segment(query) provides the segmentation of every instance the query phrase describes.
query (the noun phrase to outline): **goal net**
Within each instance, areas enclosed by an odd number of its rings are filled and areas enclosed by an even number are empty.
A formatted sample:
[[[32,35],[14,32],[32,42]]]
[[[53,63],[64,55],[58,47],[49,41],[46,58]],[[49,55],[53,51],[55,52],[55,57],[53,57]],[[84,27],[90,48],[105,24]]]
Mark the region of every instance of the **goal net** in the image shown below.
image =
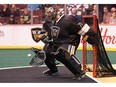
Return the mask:
[[[82,21],[88,24],[89,25],[90,25],[94,32],[96,32],[99,38],[98,43],[98,45],[94,46],[92,46],[88,43],[84,41],[83,40],[82,49],[83,47],[82,52],[82,59],[83,69],[88,71],[92,71],[93,73],[93,77],[97,77],[110,76],[116,75],[116,70],[113,68],[108,56],[103,43],[101,35],[99,28],[97,17],[94,15],[84,15],[86,16],[82,16]]]

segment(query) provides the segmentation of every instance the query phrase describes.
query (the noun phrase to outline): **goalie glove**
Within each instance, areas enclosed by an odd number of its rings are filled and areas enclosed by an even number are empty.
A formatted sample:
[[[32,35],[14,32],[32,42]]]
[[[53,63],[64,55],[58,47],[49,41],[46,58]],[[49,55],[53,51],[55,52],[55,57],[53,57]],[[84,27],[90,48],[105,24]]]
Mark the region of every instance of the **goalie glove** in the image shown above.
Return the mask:
[[[80,22],[78,22],[77,25],[78,25],[80,29],[77,34],[78,34],[84,37],[83,40],[88,42],[89,44],[94,45],[98,44],[98,38],[97,34],[93,31],[92,30],[90,26],[86,23],[84,24]]]
[[[93,45],[97,45],[99,43],[99,39],[97,34],[91,30],[89,30],[86,34],[85,36],[84,34],[83,40],[88,42],[89,44]]]
[[[51,41],[48,37],[48,32],[43,32],[43,30],[39,36],[38,34],[38,39],[39,39],[44,43],[49,43],[53,42],[52,38]]]
[[[47,43],[52,43],[53,41],[53,39],[50,40],[48,37],[49,36],[43,36],[41,39],[42,42]]]

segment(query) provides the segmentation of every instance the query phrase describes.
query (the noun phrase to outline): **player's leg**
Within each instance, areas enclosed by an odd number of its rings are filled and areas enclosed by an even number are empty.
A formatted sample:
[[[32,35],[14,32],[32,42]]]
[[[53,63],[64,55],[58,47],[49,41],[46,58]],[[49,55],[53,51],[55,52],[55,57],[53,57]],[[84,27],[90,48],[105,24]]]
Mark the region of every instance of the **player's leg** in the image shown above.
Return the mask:
[[[56,66],[55,61],[51,54],[46,54],[46,58],[45,63],[49,69],[44,71],[43,73],[46,74],[50,75],[54,73],[58,72],[58,70]]]
[[[43,72],[43,74],[50,75],[58,75],[58,70],[56,66],[54,57],[50,54],[51,52],[49,51],[52,51],[52,47],[48,46],[50,45],[45,45],[44,50],[46,54],[46,57],[45,61],[44,61],[48,68],[48,69]]]
[[[85,71],[80,68],[82,68],[81,65],[80,61],[75,55],[71,55],[69,59],[69,60],[74,68],[79,72],[78,74],[77,72],[76,76],[75,74],[73,79],[75,79],[73,80],[78,79],[79,80],[85,77],[85,73],[87,73]]]
[[[85,73],[82,69],[81,71],[81,65],[80,61],[76,58],[74,57],[76,56],[71,56],[69,52],[65,50],[67,49],[65,47],[65,49],[62,48],[58,50],[60,52],[56,55],[55,55],[57,60],[64,64],[74,75],[75,77],[76,78],[80,77],[86,74]],[[69,51],[74,52],[75,48],[74,50],[71,50]],[[64,46],[66,47],[66,45]]]

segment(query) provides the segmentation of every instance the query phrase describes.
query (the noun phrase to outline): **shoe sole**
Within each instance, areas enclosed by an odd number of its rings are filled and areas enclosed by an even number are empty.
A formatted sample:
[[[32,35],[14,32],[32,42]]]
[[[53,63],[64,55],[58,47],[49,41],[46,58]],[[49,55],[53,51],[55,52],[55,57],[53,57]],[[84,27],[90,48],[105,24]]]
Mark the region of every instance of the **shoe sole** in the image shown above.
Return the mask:
[[[59,73],[57,71],[56,73],[49,74],[45,74],[43,75],[50,76],[59,76]]]
[[[78,77],[74,77],[73,80],[81,80],[85,78],[85,74],[83,75]]]

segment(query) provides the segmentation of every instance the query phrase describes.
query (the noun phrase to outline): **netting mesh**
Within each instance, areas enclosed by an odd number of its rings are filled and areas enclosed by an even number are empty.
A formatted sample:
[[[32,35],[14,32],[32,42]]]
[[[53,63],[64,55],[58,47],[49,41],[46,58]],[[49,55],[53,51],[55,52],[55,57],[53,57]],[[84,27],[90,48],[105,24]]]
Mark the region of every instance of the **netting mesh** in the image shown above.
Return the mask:
[[[97,25],[97,32],[99,39],[99,44],[97,46],[97,75],[100,76],[107,76],[116,75],[116,70],[113,68],[108,56],[103,43],[100,30],[99,29],[98,21],[96,19],[97,23],[96,21]]]
[[[92,63],[93,59],[92,60],[93,56],[93,49],[91,45],[86,42],[85,45],[86,43],[86,71],[93,71],[93,67],[92,69],[93,65],[92,66],[93,61]]]
[[[99,38],[99,42],[98,40],[99,44],[95,47],[98,48],[96,50],[97,54],[96,55],[97,57],[96,64],[97,62],[96,67],[96,77],[111,76],[116,75],[116,70],[113,68],[108,56],[103,43],[101,35],[99,28],[99,26],[97,20],[96,21],[97,25],[96,30],[97,28],[97,34]],[[92,69],[93,65],[92,63],[93,59],[92,60],[93,57],[92,53],[93,55],[93,50],[91,45],[87,43],[86,44],[86,70],[93,71]],[[89,64],[92,64],[92,66],[89,66]]]

